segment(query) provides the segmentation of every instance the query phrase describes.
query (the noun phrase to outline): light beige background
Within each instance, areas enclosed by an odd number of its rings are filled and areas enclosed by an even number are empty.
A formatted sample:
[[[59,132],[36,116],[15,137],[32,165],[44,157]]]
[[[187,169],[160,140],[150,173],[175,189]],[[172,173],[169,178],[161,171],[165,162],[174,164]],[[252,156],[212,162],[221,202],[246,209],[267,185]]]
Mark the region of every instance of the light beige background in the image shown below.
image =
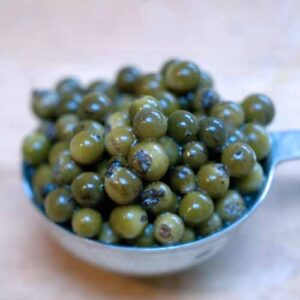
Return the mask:
[[[267,93],[273,98],[277,108],[277,117],[270,129],[300,128],[300,4],[298,0],[240,1],[236,0],[178,1],[144,1],[32,0],[0,0],[0,192],[0,300],[31,299],[90,299],[229,299],[233,300],[256,299],[300,299],[300,254],[299,250],[300,210],[300,162],[290,163],[278,168],[274,183],[265,203],[239,233],[235,240],[213,259],[194,269],[171,277],[144,280],[119,276],[92,267],[68,255],[39,227],[35,216],[23,193],[19,174],[21,138],[37,125],[29,110],[29,94],[32,87],[51,87],[59,77],[71,74],[79,75],[84,83],[96,77],[112,77],[119,65],[126,63],[135,63],[145,70],[156,70],[167,57],[176,56],[194,60],[216,76],[218,90],[229,99],[241,99],[248,93],[257,91]]]

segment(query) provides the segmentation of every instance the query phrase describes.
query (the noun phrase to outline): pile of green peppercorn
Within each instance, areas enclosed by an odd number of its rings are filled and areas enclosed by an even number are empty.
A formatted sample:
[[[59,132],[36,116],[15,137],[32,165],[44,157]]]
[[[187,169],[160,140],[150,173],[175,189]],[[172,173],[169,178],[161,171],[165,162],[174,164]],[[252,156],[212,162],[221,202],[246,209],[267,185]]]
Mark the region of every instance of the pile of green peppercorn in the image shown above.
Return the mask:
[[[246,211],[245,195],[258,191],[264,183],[264,172],[260,162],[270,153],[271,140],[265,128],[274,118],[274,106],[267,96],[258,93],[248,96],[239,103],[222,99],[215,89],[212,77],[193,62],[174,59],[164,64],[158,73],[142,73],[139,69],[129,66],[121,69],[112,83],[100,79],[84,87],[76,78],[65,78],[50,90],[35,90],[32,94],[32,109],[41,122],[38,129],[23,141],[23,156],[25,164],[33,168],[32,185],[35,199],[43,208],[49,219],[68,228],[81,237],[96,239],[104,243],[146,247],[190,242],[208,236],[240,218]]]

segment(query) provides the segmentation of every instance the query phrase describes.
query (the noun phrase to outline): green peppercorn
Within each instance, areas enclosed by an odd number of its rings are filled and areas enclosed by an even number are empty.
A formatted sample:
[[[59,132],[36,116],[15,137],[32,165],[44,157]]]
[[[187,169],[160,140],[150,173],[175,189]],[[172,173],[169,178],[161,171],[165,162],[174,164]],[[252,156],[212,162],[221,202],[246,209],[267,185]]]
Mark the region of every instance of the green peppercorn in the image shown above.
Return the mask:
[[[141,76],[140,76],[135,85],[135,93],[139,96],[147,95],[151,95],[154,92],[164,89],[164,83],[161,75],[152,73]]]
[[[69,190],[65,188],[60,188],[52,191],[48,194],[45,200],[45,211],[47,216],[53,221],[57,223],[63,223],[68,221],[71,219],[74,209],[74,203],[73,201]]]
[[[72,228],[75,233],[80,236],[86,238],[92,238],[97,236],[101,232],[102,222],[102,217],[100,213],[93,209],[87,208],[82,208],[77,211],[73,214],[72,221]]]
[[[102,227],[99,235],[97,239],[103,243],[108,244],[118,244],[120,241],[119,237],[116,234],[108,222],[104,222],[102,225]]]
[[[178,166],[171,170],[171,171],[169,175],[170,186],[174,192],[182,194],[185,194],[195,190],[197,188],[195,175],[191,168],[187,166]]]
[[[227,168],[231,177],[235,177],[237,178],[248,175],[254,167],[256,161],[256,157],[255,153],[249,145],[244,143],[237,142],[229,145],[225,148],[222,154],[222,162]]]
[[[103,80],[97,80],[92,82],[87,86],[86,91],[87,94],[92,93],[103,93],[107,95],[108,90],[111,88],[111,85],[107,82]]]
[[[80,133],[78,132],[85,131],[92,132],[101,136],[104,136],[104,132],[105,132],[104,126],[100,123],[96,121],[92,120],[85,120],[79,122],[75,129],[75,134]]]
[[[161,72],[162,76],[165,76],[168,68],[173,64],[176,64],[180,62],[180,60],[176,58],[172,58],[172,59],[167,60],[163,65],[161,68],[160,74]]]
[[[191,226],[195,226],[200,224],[205,221],[213,214],[214,210],[214,204],[210,197],[202,192],[194,191],[185,195],[182,200],[180,204],[179,211],[179,215],[181,216],[185,223]]]
[[[81,92],[82,90],[81,85],[78,79],[73,77],[68,77],[63,79],[57,83],[56,90],[58,93],[63,95],[63,94],[75,92]]]
[[[79,120],[77,116],[72,114],[65,114],[67,115],[63,115],[56,121],[55,125],[57,133],[58,139],[62,141],[70,141],[71,139],[74,135],[76,131],[76,129],[79,123]]]
[[[129,109],[129,115],[131,120],[133,120],[136,114],[140,111],[146,109],[154,109],[161,110],[160,104],[159,103],[157,99],[151,96],[142,96],[134,101],[131,105]]]
[[[100,160],[104,151],[104,141],[103,137],[99,135],[92,132],[85,131],[81,131],[81,132],[75,135],[72,139],[70,145],[70,152],[73,159],[78,163],[83,165],[87,165],[95,163]]]
[[[239,104],[232,101],[222,101],[215,104],[214,104],[210,112],[210,116],[218,118],[224,122],[225,123],[231,125],[235,127],[239,128],[243,122],[244,124],[245,117],[243,109]]]
[[[257,162],[256,162],[253,168],[248,175],[245,176],[237,179],[235,182],[235,186],[239,192],[243,193],[250,193],[258,191],[262,186],[264,182],[265,178],[262,166]]]
[[[93,207],[103,200],[104,195],[103,194],[103,183],[101,177],[97,173],[89,172],[85,172],[77,176],[72,183],[71,187],[72,195],[78,204],[79,204],[83,207]]]
[[[65,156],[65,155],[69,156],[70,154],[69,147],[69,143],[68,143],[64,141],[60,141],[60,142],[55,143],[51,148],[49,152],[48,159],[50,165],[53,166],[61,156]]]
[[[129,113],[126,111],[117,111],[109,115],[105,122],[107,127],[110,129],[116,128],[119,127],[130,127],[130,122]]]
[[[129,153],[128,162],[132,169],[139,173],[145,180],[152,181],[156,181],[161,179],[166,173],[168,169],[169,165],[169,159],[163,148],[159,143],[154,142],[150,142],[142,142],[134,146]]]
[[[134,92],[136,84],[141,74],[140,70],[136,68],[131,66],[128,66],[123,68],[118,72],[116,80],[116,84],[117,88],[123,92],[127,92],[130,93]]]
[[[116,155],[120,155],[126,157],[127,157],[129,151],[132,147],[136,141],[136,138],[132,132],[125,127],[117,127],[113,129],[105,136],[105,146],[110,155],[114,156]]]
[[[139,205],[128,205],[126,206],[119,206],[113,209],[110,216],[109,222],[115,233],[121,238],[129,239],[133,239],[137,237],[142,234],[148,223],[148,219],[147,214]]]
[[[238,142],[242,142],[243,143],[247,142],[247,139],[245,135],[242,130],[241,130],[229,125],[229,126],[225,127],[227,128],[227,132],[228,134],[226,142],[224,146],[226,147],[227,146],[230,144]]]
[[[48,195],[48,193],[57,188],[57,184],[55,182],[52,174],[52,170],[50,166],[45,164],[43,164],[38,167],[37,168],[33,176],[32,183],[33,188],[35,196],[35,198],[37,202],[42,203],[47,195]]]
[[[152,224],[148,224],[146,228],[144,230],[141,235],[140,235],[136,238],[132,240],[130,240],[130,244],[140,247],[151,247],[155,245],[154,234],[154,228]]]
[[[222,220],[218,214],[217,213],[213,213],[209,219],[200,224],[198,228],[197,227],[197,232],[202,236],[207,236],[212,234],[216,232],[221,229],[222,225]]]
[[[198,185],[203,191],[207,192],[210,197],[215,198],[219,198],[225,195],[228,190],[230,182],[229,175],[226,168],[223,164],[219,163],[210,163],[201,167],[197,175]]]
[[[112,112],[123,112],[121,111],[129,112],[130,107],[136,99],[134,95],[130,94],[118,94],[114,99],[113,107],[112,108]],[[108,117],[109,118],[110,114]]]
[[[194,97],[192,105],[194,109],[194,110],[199,111],[205,114],[209,114],[212,107],[220,101],[220,97],[219,95],[214,89],[210,88],[202,88],[204,89],[199,89],[196,93]]]
[[[82,171],[81,167],[72,159],[70,154],[65,154],[67,155],[60,156],[53,165],[52,167],[53,177],[57,183],[61,185],[66,184],[71,184],[75,177],[79,175]]]
[[[115,202],[122,205],[133,203],[141,191],[143,186],[142,182],[139,178],[134,172],[129,169],[122,167],[118,165],[113,164],[108,167],[105,175],[104,184],[105,190],[109,197]]]
[[[70,114],[76,114],[78,110],[80,104],[82,100],[82,95],[79,93],[66,93],[61,96],[61,99],[58,108],[58,113],[59,115]]]
[[[178,215],[171,213],[167,212],[167,213],[162,214],[157,217],[154,222],[154,236],[156,240],[160,243],[165,245],[172,244],[179,242],[183,235],[184,231],[184,224],[182,220]]]
[[[38,165],[42,163],[47,159],[50,148],[50,142],[46,137],[46,136],[40,133],[34,133],[27,137],[26,137],[23,143],[22,149],[25,162],[31,165]]]
[[[182,110],[178,110],[174,112],[169,116],[168,127],[168,135],[175,139],[178,142],[188,142],[194,140],[198,132],[198,123],[196,117],[191,113],[187,111]]]
[[[109,112],[112,104],[111,100],[104,94],[94,92],[96,93],[91,93],[86,95],[82,100],[82,101],[79,106],[78,113],[79,117],[84,120],[89,119],[99,121],[104,121],[104,120],[106,116]]]
[[[165,135],[167,131],[168,123],[167,119],[162,112],[158,110],[150,109],[143,109],[136,114],[133,120],[133,128],[135,133],[138,138],[143,139],[156,139],[161,137]]]
[[[267,125],[272,122],[273,118],[274,118],[275,110],[274,106],[271,100],[268,96],[260,94],[254,94],[249,96],[244,99],[242,105],[245,113],[246,121],[249,122],[255,122],[263,125]]]
[[[167,68],[165,78],[167,88],[177,93],[184,93],[196,89],[199,83],[200,78],[199,73],[200,73],[199,69],[196,64],[188,61],[182,61],[177,63],[173,63]]]
[[[158,101],[160,105],[162,112],[167,116],[168,116],[175,111],[180,109],[180,106],[178,101],[175,96],[171,93],[167,91],[161,90],[159,90],[155,92],[154,91],[153,95]]]
[[[224,221],[231,222],[235,221],[240,218],[245,211],[246,209],[245,203],[243,199],[240,194],[236,191],[232,190],[229,190],[227,194],[216,203],[216,211],[219,215]]]
[[[191,111],[192,109],[192,105],[195,97],[195,93],[194,91],[190,91],[190,92],[184,94],[178,95],[177,96],[177,100],[179,104],[180,109],[182,110]]]
[[[261,160],[267,157],[271,150],[271,138],[265,128],[258,124],[252,123],[248,123],[250,124],[245,124],[241,129],[244,134],[246,137],[246,141],[251,147],[254,151],[258,160]]]
[[[142,191],[142,192],[139,197],[139,201],[142,207],[148,211],[157,215],[163,212],[166,212],[172,210],[174,205],[174,195],[169,186],[162,182],[154,182],[150,184]]]
[[[59,95],[55,91],[41,90],[34,90],[32,94],[32,108],[35,115],[42,119],[54,119],[57,115],[57,111],[60,100]]]
[[[204,142],[205,143],[207,147],[216,152],[220,152],[227,139],[227,134],[225,125],[223,121],[217,118],[209,117],[201,121],[200,134],[200,140]]]
[[[196,235],[194,230],[193,228],[185,227],[183,234],[180,240],[181,243],[187,243],[192,242],[196,239]]]
[[[198,142],[189,142],[184,146],[183,151],[183,163],[191,167],[192,169],[197,170],[204,164],[207,162],[208,158],[208,152],[206,147],[204,143]]]
[[[181,159],[182,154],[181,153],[181,149],[177,143],[170,137],[166,136],[162,136],[158,141],[160,143],[168,157],[169,157],[169,160],[170,166],[173,166],[177,164]]]

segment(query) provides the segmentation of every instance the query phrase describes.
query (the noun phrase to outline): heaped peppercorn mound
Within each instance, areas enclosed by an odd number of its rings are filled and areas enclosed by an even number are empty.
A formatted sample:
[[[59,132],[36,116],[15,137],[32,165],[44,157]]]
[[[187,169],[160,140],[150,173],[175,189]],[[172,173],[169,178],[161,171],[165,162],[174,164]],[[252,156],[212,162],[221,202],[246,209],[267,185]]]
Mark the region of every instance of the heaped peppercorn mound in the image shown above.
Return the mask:
[[[249,95],[240,102],[226,101],[215,88],[211,75],[192,62],[174,59],[166,62],[158,73],[145,73],[133,66],[127,66],[119,70],[114,81],[96,80],[85,86],[76,78],[64,78],[51,90],[35,90],[32,94],[32,109],[40,123],[37,129],[23,141],[23,157],[25,164],[33,170],[31,182],[36,202],[43,207],[48,218],[66,228],[71,228],[76,235],[97,240],[103,243],[145,247],[191,242],[208,236],[239,219],[245,212],[250,204],[244,198],[261,189],[265,179],[263,164],[271,149],[271,139],[265,128],[273,119],[275,111],[272,101],[266,95],[258,94]]]

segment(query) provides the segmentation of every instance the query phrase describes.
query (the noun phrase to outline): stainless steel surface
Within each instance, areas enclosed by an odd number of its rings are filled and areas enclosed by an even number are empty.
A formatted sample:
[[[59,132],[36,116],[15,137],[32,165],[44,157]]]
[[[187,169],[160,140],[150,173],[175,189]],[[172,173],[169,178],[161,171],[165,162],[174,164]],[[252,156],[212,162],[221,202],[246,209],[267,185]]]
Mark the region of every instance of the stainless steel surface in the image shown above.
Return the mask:
[[[40,217],[41,222],[58,242],[66,249],[80,258],[94,265],[119,273],[142,276],[159,275],[177,272],[202,262],[218,252],[260,205],[263,201],[270,187],[273,178],[275,167],[280,163],[287,160],[300,159],[300,131],[289,131],[285,132],[277,132],[272,134],[272,150],[264,166],[267,179],[264,186],[258,194],[251,199],[251,206],[247,212],[236,222],[228,227],[206,238],[186,244],[166,247],[150,248],[143,248],[107,245],[91,240],[81,238],[75,235],[71,232],[53,223],[47,219],[33,200],[33,196],[30,183],[24,170],[24,185],[26,192],[32,203],[37,210]]]

